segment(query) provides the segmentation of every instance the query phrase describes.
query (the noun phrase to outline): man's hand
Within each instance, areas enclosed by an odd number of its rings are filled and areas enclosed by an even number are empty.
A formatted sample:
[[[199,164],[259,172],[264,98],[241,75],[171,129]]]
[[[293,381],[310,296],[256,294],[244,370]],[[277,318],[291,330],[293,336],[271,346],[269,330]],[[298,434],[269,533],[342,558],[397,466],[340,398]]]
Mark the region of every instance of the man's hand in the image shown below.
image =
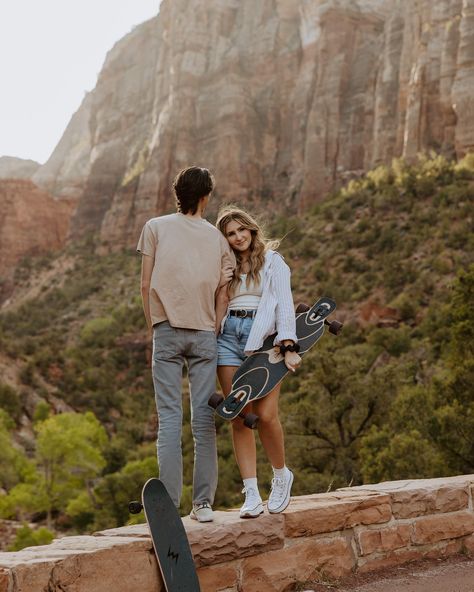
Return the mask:
[[[229,283],[233,276],[234,272],[234,268],[232,265],[228,264],[222,269],[219,285],[218,288],[220,288],[228,283]]]

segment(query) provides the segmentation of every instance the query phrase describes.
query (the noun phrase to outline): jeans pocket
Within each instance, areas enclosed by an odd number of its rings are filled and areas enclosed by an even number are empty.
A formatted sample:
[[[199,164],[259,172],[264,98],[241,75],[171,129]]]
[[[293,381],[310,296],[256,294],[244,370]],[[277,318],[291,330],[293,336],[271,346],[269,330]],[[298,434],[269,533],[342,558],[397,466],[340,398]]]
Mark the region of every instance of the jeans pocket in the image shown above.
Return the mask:
[[[153,337],[153,356],[155,360],[168,360],[175,356],[178,352],[177,331],[166,322],[164,322],[155,327]]]
[[[193,343],[192,348],[192,355],[199,358],[211,360],[217,357],[217,339],[214,332],[204,331],[199,331]]]

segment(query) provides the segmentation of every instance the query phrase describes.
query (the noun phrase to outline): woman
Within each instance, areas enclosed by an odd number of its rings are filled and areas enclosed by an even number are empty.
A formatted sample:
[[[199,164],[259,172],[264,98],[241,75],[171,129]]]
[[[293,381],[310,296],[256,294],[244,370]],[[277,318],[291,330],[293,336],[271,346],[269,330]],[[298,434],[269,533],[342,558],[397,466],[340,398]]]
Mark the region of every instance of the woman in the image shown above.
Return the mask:
[[[280,349],[288,369],[293,372],[301,363],[295,330],[295,316],[290,281],[290,271],[283,259],[274,249],[278,246],[278,241],[268,242],[257,222],[247,212],[235,207],[226,207],[218,213],[217,226],[226,238],[236,257],[237,264],[234,276],[227,286],[219,292],[217,308],[218,326],[222,329],[218,335],[218,376],[224,396],[229,395],[234,374],[249,353],[260,348],[265,338],[276,331],[274,345]],[[288,506],[294,474],[286,467],[283,432],[278,413],[279,385],[274,390],[265,397],[247,406],[246,411],[251,411],[259,416],[258,432],[268,459],[273,467],[274,476],[267,506],[269,513],[280,513]],[[256,446],[254,432],[245,427],[241,419],[237,418],[231,423],[234,449],[244,486],[245,500],[240,512],[242,518],[258,517],[263,511],[262,500],[258,488],[256,470]]]

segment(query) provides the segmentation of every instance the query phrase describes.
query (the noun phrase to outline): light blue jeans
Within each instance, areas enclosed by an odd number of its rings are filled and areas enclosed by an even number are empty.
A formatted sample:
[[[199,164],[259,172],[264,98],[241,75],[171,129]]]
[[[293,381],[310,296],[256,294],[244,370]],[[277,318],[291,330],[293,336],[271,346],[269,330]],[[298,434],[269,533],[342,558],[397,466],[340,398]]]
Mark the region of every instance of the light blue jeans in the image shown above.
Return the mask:
[[[239,366],[245,361],[246,357],[244,351],[250,332],[253,323],[253,319],[249,317],[241,318],[229,315],[226,321],[222,333],[217,337],[218,355],[218,366]]]
[[[182,457],[182,374],[184,363],[188,367],[191,407],[191,425],[194,443],[193,503],[209,502],[212,506],[217,485],[217,461],[216,434],[213,409],[208,406],[208,399],[215,390],[216,382],[217,346],[214,332],[174,328],[167,321],[154,325],[152,372],[159,423],[157,443],[157,449],[160,478],[163,482],[175,505],[179,507],[182,491],[183,462]]]

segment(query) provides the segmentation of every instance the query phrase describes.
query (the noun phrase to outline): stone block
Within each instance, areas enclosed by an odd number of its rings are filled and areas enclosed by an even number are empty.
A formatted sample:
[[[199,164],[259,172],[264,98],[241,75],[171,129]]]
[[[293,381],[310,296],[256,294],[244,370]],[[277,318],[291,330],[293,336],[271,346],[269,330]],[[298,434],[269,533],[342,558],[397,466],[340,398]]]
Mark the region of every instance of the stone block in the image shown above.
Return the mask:
[[[460,538],[455,540],[443,541],[430,546],[430,547],[423,550],[423,557],[429,559],[443,559],[455,555],[462,553],[464,544],[464,539]]]
[[[366,573],[380,570],[404,564],[409,562],[418,560],[423,558],[423,551],[411,548],[409,549],[400,549],[381,555],[375,555],[359,559],[357,567],[357,573]]]
[[[447,478],[410,480],[387,482],[366,485],[353,488],[346,488],[337,491],[372,492],[390,494],[394,518],[402,519],[436,513],[452,512],[467,509],[469,505],[469,489],[474,481],[474,475],[466,475]]]
[[[463,545],[468,554],[469,554],[474,557],[474,534],[467,536],[463,541]]]
[[[292,589],[299,582],[315,579],[320,573],[335,578],[341,578],[350,574],[355,564],[355,559],[349,541],[343,537],[323,538],[317,537],[309,539],[294,541],[283,549],[262,554],[242,561],[242,589],[246,592],[281,592]]]
[[[375,552],[384,552],[410,546],[410,541],[411,525],[407,524],[401,524],[392,527],[388,527],[380,529],[367,529],[357,533],[357,540],[360,550],[362,556],[368,555]]]
[[[199,523],[187,517],[182,520],[187,532],[197,567],[221,563],[243,557],[259,554],[268,551],[282,548],[284,544],[284,519],[282,514],[276,515],[264,514],[256,520],[242,520],[239,516],[239,511],[215,512],[214,523]]]
[[[9,572],[10,571],[5,568],[0,568],[0,592],[9,592],[9,588],[11,589],[10,583],[11,577]]]
[[[417,545],[433,543],[446,539],[452,539],[465,536],[474,533],[474,513],[470,511],[422,517],[415,520],[413,524],[412,538],[412,542]]]
[[[263,515],[257,520],[241,520],[237,510],[214,512],[214,521],[210,523],[199,523],[187,517],[182,518],[192,550],[195,561],[198,567],[220,563],[283,547],[284,541],[283,515]],[[101,536],[127,536],[149,538],[151,543],[150,535],[146,524],[141,524],[119,528],[101,531],[95,534]]]
[[[80,536],[56,539],[51,545],[32,547],[16,553],[0,553],[0,565],[9,570],[11,579],[16,583],[10,592],[37,592],[41,590],[58,590],[63,589],[69,592],[104,592],[112,590],[128,590],[137,589],[143,592],[159,592],[163,590],[157,564],[149,541],[142,539],[135,539],[127,537],[109,537]]]
[[[109,529],[100,531],[94,533],[94,536],[105,536],[110,537],[114,536],[138,538],[150,538],[150,534],[148,526],[145,522],[140,524],[137,524],[126,526]]]
[[[218,564],[198,569],[198,576],[201,587],[201,592],[233,592],[238,589],[238,580],[239,574],[238,569],[240,562],[238,561],[222,564]]]
[[[392,518],[389,496],[382,494],[343,492],[337,492],[333,494],[322,494],[310,496],[302,496],[294,499],[284,514],[285,524],[285,536],[292,537],[309,536],[342,530],[363,524],[364,525],[388,522]]]

